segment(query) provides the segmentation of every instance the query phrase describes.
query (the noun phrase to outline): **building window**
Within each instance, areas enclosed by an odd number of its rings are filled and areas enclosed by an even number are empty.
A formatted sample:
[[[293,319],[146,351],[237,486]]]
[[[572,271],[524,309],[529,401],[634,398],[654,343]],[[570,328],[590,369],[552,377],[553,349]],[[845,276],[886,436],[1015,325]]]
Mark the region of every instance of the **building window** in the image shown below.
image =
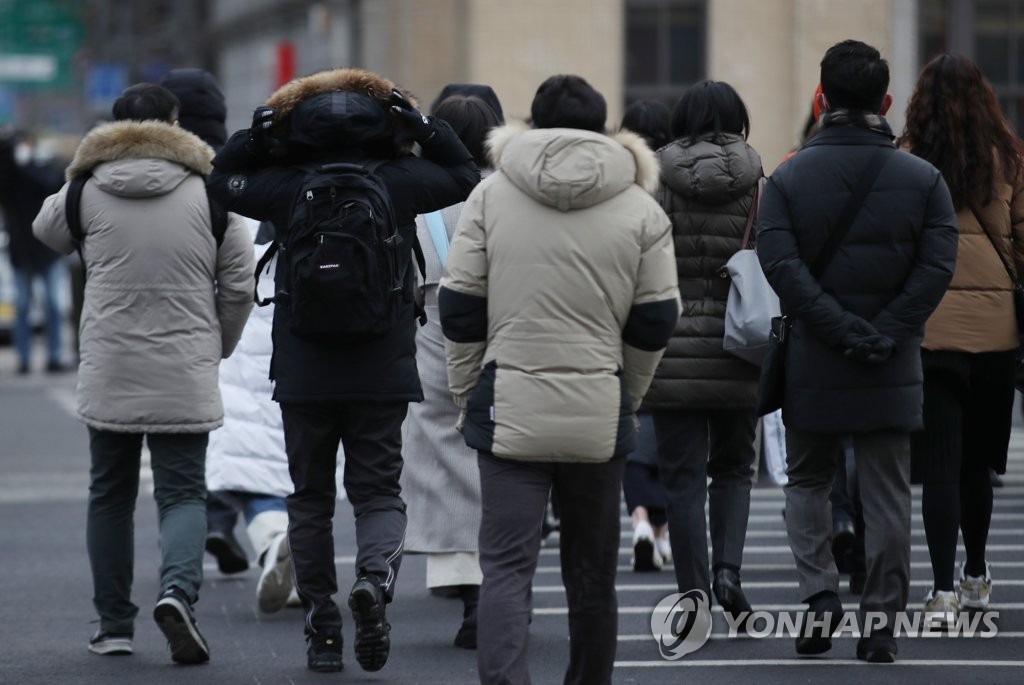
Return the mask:
[[[976,62],[993,88],[1006,117],[1020,134],[1024,125],[1024,0],[919,0],[920,66],[924,65],[936,55],[945,52],[966,54]]]
[[[706,70],[706,0],[626,0],[626,26],[625,95],[627,103],[642,99],[660,100],[671,107],[688,86],[705,78]]]

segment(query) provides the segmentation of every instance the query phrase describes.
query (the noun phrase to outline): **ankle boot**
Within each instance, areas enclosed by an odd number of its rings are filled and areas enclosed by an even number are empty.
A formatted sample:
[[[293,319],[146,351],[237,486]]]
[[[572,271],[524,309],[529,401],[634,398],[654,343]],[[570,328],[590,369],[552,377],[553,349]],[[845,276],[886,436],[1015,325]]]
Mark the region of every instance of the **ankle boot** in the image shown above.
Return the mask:
[[[463,621],[454,640],[455,646],[467,649],[477,649],[477,608],[479,600],[479,585],[461,585],[459,589],[459,596],[462,600],[464,606]]]

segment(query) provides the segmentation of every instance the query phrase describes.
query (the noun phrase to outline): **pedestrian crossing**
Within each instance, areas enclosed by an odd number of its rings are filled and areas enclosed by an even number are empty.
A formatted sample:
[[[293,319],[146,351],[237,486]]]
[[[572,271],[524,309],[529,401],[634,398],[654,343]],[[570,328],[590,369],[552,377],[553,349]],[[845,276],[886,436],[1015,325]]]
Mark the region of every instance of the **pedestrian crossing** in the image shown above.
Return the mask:
[[[854,658],[857,631],[842,633],[824,658],[798,658],[789,636],[757,639],[745,636],[730,637],[720,607],[712,600],[713,631],[708,642],[696,652],[672,661],[662,658],[650,625],[652,610],[661,599],[677,591],[670,564],[658,572],[637,573],[632,570],[631,525],[624,509],[618,570],[619,630],[615,679],[644,682],[665,669],[695,669],[768,668],[783,676],[788,669],[814,667],[867,666]],[[1024,556],[1024,429],[1014,428],[1004,486],[995,490],[994,511],[987,550],[993,581],[992,610],[999,612],[995,637],[972,637],[900,638],[897,666],[992,669],[986,682],[1001,681],[1002,670],[1024,667]],[[782,512],[784,501],[782,487],[759,484],[752,492],[751,512],[742,572],[743,587],[755,611],[772,613],[803,611],[794,561],[788,545]],[[557,538],[553,535],[542,549],[533,587],[534,621],[565,623],[568,612],[560,574]],[[920,487],[913,487],[911,577],[908,611],[919,611],[933,580],[920,512]],[[857,611],[860,597],[849,592],[848,576],[841,575],[840,597],[846,610]],[[958,551],[958,564],[963,561],[962,543]]]

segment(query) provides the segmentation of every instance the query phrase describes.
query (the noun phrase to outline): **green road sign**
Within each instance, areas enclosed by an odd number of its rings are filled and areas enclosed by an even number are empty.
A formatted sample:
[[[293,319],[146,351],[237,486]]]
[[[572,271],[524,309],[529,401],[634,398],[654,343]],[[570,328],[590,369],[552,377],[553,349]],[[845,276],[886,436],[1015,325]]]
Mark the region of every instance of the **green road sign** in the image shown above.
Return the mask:
[[[82,33],[80,12],[83,3],[72,0],[0,0],[0,83],[25,87],[66,90],[73,86],[72,59],[80,44]]]

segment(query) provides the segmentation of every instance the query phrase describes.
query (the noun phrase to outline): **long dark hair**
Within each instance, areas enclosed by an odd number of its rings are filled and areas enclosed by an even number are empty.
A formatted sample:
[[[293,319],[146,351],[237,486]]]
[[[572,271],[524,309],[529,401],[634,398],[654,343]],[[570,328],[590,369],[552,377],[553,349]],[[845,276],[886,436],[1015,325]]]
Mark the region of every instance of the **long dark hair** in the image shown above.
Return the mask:
[[[624,113],[621,124],[621,128],[629,130],[643,137],[652,150],[656,150],[671,142],[671,113],[667,106],[660,102],[651,100],[640,100],[630,105]]]
[[[950,190],[955,206],[958,210],[966,206],[984,206],[991,202],[996,175],[1000,173],[1008,183],[1013,183],[1024,158],[1024,144],[1012,130],[1000,109],[994,92],[975,63],[962,55],[942,54],[924,66],[907,108],[905,128],[898,142],[939,169]]]
[[[671,124],[673,137],[693,139],[698,136],[711,133],[717,136],[724,133],[739,134],[745,139],[749,136],[750,123],[747,109],[739,95],[728,83],[715,81],[704,81],[689,88],[681,97],[674,109]]]

